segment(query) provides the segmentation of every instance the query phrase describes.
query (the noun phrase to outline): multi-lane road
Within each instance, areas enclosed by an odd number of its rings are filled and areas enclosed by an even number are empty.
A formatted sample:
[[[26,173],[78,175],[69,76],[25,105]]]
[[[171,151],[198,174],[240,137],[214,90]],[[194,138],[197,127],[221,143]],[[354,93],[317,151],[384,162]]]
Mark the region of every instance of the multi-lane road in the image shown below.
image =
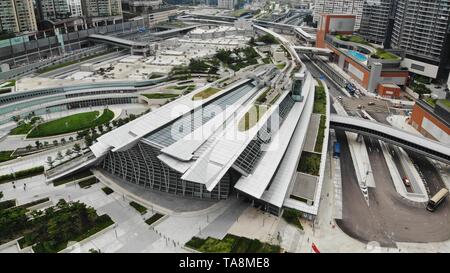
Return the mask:
[[[430,213],[424,208],[403,199],[397,192],[389,172],[379,141],[373,138],[364,137],[375,181],[376,187],[368,189],[369,201],[369,206],[362,194],[357,180],[351,155],[349,149],[347,139],[344,132],[337,130],[336,135],[337,139],[341,144],[341,163],[343,212],[342,219],[336,221],[339,227],[349,235],[363,242],[376,241],[385,246],[394,246],[396,242],[436,242],[450,239],[450,202],[446,200],[436,212]],[[355,114],[359,111],[358,107],[360,104],[365,105],[366,111],[378,122],[387,123],[386,118],[389,114],[389,105],[385,102],[377,100],[375,106],[368,106],[367,101],[372,99],[364,96],[358,99],[345,97],[336,83],[325,77],[325,81],[329,88],[332,99],[341,96],[343,100],[343,105],[350,114]],[[409,152],[408,153],[426,179],[432,195],[445,186],[437,171],[425,157]],[[319,78],[323,73],[314,66],[309,59],[301,58],[314,77]],[[400,167],[400,175],[405,172]]]

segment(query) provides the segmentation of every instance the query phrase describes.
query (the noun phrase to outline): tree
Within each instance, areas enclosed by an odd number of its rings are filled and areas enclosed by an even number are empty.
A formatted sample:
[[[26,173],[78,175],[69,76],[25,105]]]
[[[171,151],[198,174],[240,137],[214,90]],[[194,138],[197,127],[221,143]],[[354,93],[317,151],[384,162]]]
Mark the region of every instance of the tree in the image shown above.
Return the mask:
[[[67,149],[66,154],[65,152],[66,156],[69,156],[70,157],[73,153],[72,149]]]
[[[44,141],[44,145],[46,148],[49,144],[47,141]]]
[[[55,161],[54,160],[51,156],[48,156],[47,159],[46,163],[51,167],[49,168],[52,168]]]
[[[14,122],[18,123],[20,120],[20,116],[12,116],[11,118]]]
[[[93,142],[93,138],[89,135],[88,135],[84,137],[84,139],[86,146],[91,146]]]
[[[53,145],[57,146],[58,145],[58,141],[57,140],[53,140]]]
[[[56,158],[57,160],[61,161],[64,157],[61,152],[62,151],[58,151]]]
[[[97,126],[98,131],[101,133],[105,132],[104,131],[104,126],[101,124]]]
[[[66,139],[65,138],[61,138],[61,140],[60,141],[62,145],[65,145],[66,143]]]
[[[78,155],[80,153],[81,149],[80,145],[77,143],[76,143],[73,148],[73,149]]]
[[[69,137],[69,141],[71,142],[75,139],[73,137]]]
[[[39,149],[42,145],[39,140],[36,140],[35,143],[37,149]]]
[[[309,14],[305,16],[303,20],[303,23],[304,21],[307,25],[311,25],[313,21],[313,16]]]

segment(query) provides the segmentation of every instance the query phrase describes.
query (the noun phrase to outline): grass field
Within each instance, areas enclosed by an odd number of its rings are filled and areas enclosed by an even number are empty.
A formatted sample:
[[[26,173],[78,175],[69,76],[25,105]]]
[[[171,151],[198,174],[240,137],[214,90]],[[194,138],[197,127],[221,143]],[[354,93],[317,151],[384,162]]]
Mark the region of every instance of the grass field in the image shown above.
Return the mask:
[[[13,151],[0,151],[0,162],[3,162],[17,158],[17,156],[11,156],[11,155]]]
[[[192,97],[192,100],[202,100],[207,98],[211,96],[220,91],[222,90],[217,88],[211,87],[208,88],[198,93]]]
[[[141,94],[144,96],[149,99],[166,99],[175,98],[179,96],[178,94],[172,94],[158,93],[155,93],[151,94]]]
[[[240,120],[238,125],[239,131],[246,131],[254,126],[265,113],[268,109],[268,106],[264,105],[253,105],[247,113]]]
[[[95,111],[76,114],[65,117],[51,121],[41,124],[36,127],[29,133],[27,137],[34,138],[52,136],[69,133],[91,128],[110,121],[114,118],[114,114],[110,109],[105,109],[102,115],[100,115],[99,111]]]
[[[29,123],[23,123],[23,124],[18,126],[10,131],[10,135],[21,135],[26,134],[32,129],[33,125]]]

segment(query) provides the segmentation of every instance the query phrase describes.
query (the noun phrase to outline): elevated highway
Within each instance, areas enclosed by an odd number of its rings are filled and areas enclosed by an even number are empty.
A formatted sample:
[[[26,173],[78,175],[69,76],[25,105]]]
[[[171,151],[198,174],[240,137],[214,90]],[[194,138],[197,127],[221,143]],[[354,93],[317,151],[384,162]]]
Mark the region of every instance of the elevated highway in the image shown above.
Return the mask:
[[[359,118],[337,115],[332,113],[330,120],[330,127],[337,129],[352,132],[371,137],[373,137],[386,142],[418,153],[442,162],[450,165],[450,145],[443,143],[434,141],[424,137],[390,126],[380,123]]]

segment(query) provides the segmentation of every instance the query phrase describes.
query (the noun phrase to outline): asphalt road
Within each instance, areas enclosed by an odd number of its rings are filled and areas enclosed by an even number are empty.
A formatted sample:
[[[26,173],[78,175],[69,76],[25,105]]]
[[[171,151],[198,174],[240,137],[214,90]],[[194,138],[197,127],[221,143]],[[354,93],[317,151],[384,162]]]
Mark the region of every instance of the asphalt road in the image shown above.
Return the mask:
[[[336,221],[340,228],[349,235],[363,242],[376,241],[383,246],[394,246],[396,242],[437,242],[446,240],[450,238],[450,203],[447,199],[436,212],[432,213],[423,208],[414,207],[401,199],[400,195],[396,191],[392,179],[388,174],[389,172],[380,147],[378,141],[367,141],[367,147],[376,185],[376,188],[368,188],[369,206],[364,200],[357,181],[345,134],[341,131],[336,131],[337,140],[341,143],[341,162],[343,202],[343,218]]]
[[[341,144],[341,163],[343,212],[342,219],[336,221],[340,228],[349,235],[363,242],[377,241],[383,246],[395,246],[395,242],[438,242],[450,239],[450,200],[445,200],[437,211],[433,213],[429,212],[424,208],[415,207],[403,200],[396,191],[381,149],[378,141],[365,138],[370,161],[375,181],[377,187],[368,189],[369,199],[369,207],[364,199],[357,181],[355,172],[345,133],[338,130],[336,134],[337,139]],[[444,185],[438,173],[426,158],[416,155],[418,158],[412,157],[413,162],[417,164],[427,180],[430,180],[430,188],[432,195]],[[386,119],[389,109],[387,104],[376,105],[376,109],[366,108],[371,116],[380,122],[387,123]],[[325,78],[332,97],[343,96],[339,87],[329,80]],[[301,59],[314,77],[318,78],[322,74],[308,59]],[[354,106],[355,102],[350,98],[348,104]]]
[[[438,171],[435,167],[426,157],[415,152],[410,151],[405,149],[405,150],[414,164],[416,165],[418,170],[423,176],[425,180],[427,188],[430,190],[430,195],[432,196],[445,186],[445,184],[440,176]],[[382,113],[368,112],[375,120],[381,123],[389,124],[385,118],[389,115],[386,113]]]

